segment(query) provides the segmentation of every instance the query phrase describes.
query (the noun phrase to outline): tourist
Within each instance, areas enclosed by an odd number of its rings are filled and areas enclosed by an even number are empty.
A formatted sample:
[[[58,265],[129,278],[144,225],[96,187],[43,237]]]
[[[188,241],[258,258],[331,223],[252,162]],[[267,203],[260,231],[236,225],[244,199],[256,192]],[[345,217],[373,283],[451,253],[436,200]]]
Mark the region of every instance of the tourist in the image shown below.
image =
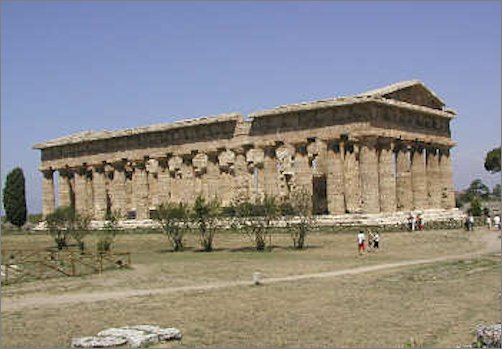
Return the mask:
[[[488,227],[489,230],[491,230],[492,226],[492,221],[490,217],[491,216],[487,216],[485,222]]]
[[[494,227],[495,225],[496,229],[500,230],[501,228],[501,220],[499,215],[495,215],[493,219]]]
[[[471,212],[468,217],[468,230],[473,231],[474,229],[474,221],[475,223],[474,217]]]
[[[358,250],[359,254],[360,254],[365,252],[365,236],[363,230],[359,231],[358,236],[357,234]]]
[[[378,231],[376,231],[373,238],[373,247],[376,251],[377,250],[379,249],[380,235]]]
[[[422,231],[424,227],[423,220],[420,214],[417,217],[417,229],[420,231]]]
[[[411,212],[410,215],[408,218],[408,225],[409,231],[414,231],[415,229],[416,220],[414,215]]]
[[[370,229],[368,232],[368,244],[367,242],[368,253],[369,251],[370,253],[373,246],[374,238],[374,234]]]

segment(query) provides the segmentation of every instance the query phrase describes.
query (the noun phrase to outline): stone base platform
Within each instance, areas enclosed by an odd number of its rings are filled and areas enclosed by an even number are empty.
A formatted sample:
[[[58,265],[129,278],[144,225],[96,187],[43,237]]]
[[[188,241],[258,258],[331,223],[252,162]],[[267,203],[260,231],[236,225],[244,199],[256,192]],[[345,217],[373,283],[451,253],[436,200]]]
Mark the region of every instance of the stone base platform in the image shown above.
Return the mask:
[[[465,218],[465,214],[457,208],[452,209],[435,209],[397,212],[389,213],[363,214],[321,215],[316,217],[316,224],[319,226],[338,226],[342,227],[371,226],[379,226],[383,227],[404,225],[408,223],[408,218],[412,213],[415,217],[420,214],[424,223],[427,224],[434,222],[440,223],[442,222],[461,223]],[[119,230],[158,228],[160,227],[156,221],[149,219],[145,220],[127,220],[119,221],[117,227]],[[289,223],[295,223],[299,218],[291,217],[287,219],[283,218],[273,224],[278,227],[284,227]],[[101,229],[105,226],[105,221],[91,221],[91,228],[96,229]],[[42,221],[34,230],[46,230],[45,225]],[[230,225],[230,219],[226,219],[220,223],[224,226]]]

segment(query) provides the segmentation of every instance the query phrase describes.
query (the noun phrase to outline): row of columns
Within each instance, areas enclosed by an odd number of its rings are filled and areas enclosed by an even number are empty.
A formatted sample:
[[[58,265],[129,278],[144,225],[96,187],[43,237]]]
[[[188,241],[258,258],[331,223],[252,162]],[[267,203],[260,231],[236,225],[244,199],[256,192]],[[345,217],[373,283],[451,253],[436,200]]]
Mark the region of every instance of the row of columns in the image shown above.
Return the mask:
[[[136,219],[149,219],[149,210],[166,201],[181,202],[192,202],[198,194],[211,198],[217,198],[226,206],[239,197],[257,198],[268,195],[284,198],[294,189],[301,187],[307,190],[314,200],[326,200],[329,214],[390,212],[434,208],[454,208],[454,200],[449,148],[415,143],[409,143],[373,137],[350,141],[346,139],[326,141],[314,139],[294,144],[275,143],[259,148],[222,149],[213,152],[166,156],[161,158],[98,164],[98,165],[59,169],[58,201],[60,206],[74,205],[77,212],[90,214],[94,219],[103,220],[108,210],[118,211],[121,216],[132,210],[136,212]],[[55,207],[54,180],[54,169],[43,170],[43,215],[53,212]],[[314,177],[323,177],[326,182],[324,197],[313,190]]]

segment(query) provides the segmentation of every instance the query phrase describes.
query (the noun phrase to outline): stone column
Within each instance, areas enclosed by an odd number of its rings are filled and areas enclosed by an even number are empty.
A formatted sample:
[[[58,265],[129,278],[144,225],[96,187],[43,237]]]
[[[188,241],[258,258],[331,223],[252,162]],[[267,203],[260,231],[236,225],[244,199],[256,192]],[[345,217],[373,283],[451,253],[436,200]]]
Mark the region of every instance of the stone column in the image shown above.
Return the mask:
[[[46,170],[41,170],[43,176],[42,179],[42,212],[44,217],[54,212],[55,205],[54,182],[53,173],[55,172],[51,169]]]
[[[388,142],[386,143],[381,143],[379,147],[379,155],[378,174],[379,182],[380,204],[381,212],[396,212],[396,179],[394,174],[393,157],[394,156],[392,142]]]
[[[221,196],[219,184],[220,184],[220,170],[218,160],[218,156],[217,152],[213,151],[208,153],[208,157],[206,173],[204,176],[204,182],[207,187],[205,190],[208,200],[221,200]]]
[[[247,167],[246,154],[245,150],[242,148],[232,149],[235,153],[234,178],[234,185],[233,192],[234,196],[233,201],[238,200],[248,200],[250,197],[249,189],[250,185],[250,175]]]
[[[360,162],[359,160],[360,168],[361,190],[361,208],[364,213],[376,213],[380,212],[379,191],[378,164],[378,156],[376,148],[376,139],[372,138],[365,138],[360,145]]]
[[[264,153],[263,149],[257,148],[252,148],[247,151],[246,156],[248,171],[250,174],[250,183],[249,188],[250,199],[254,202],[258,200],[264,196],[264,174],[263,169],[264,157]]]
[[[275,147],[266,147],[264,150],[265,155],[264,160],[264,164],[263,168],[265,185],[265,195],[273,197],[277,197],[279,193],[278,190],[278,171],[276,158],[275,153]]]
[[[92,183],[93,187],[93,200],[94,214],[93,216],[95,220],[104,220],[106,216],[107,208],[106,178],[105,175],[105,168],[104,164],[95,165],[92,169],[93,173]]]
[[[127,194],[126,186],[126,182],[125,161],[121,161],[119,162],[113,163],[113,179],[111,184],[111,188],[113,200],[112,207],[113,211],[117,212],[121,218],[126,215],[128,210],[127,203],[126,192]]]
[[[177,155],[169,156],[168,163],[168,167],[170,175],[170,186],[169,190],[170,194],[170,201],[177,203],[181,202],[185,202],[187,200],[183,200],[183,184],[182,179],[183,173],[182,169],[183,165],[183,160],[181,156]]]
[[[445,148],[440,150],[439,162],[439,166],[441,175],[441,181],[442,185],[441,190],[441,204],[444,209],[450,209],[455,207],[454,188],[453,183],[450,152],[449,148]]]
[[[412,179],[413,201],[413,206],[415,210],[420,209],[425,209],[428,207],[427,200],[427,191],[425,161],[423,151],[423,147],[420,145],[415,145],[411,153],[411,169]]]
[[[181,171],[180,186],[178,189],[178,194],[180,197],[182,202],[189,203],[194,203],[197,194],[196,192],[194,170],[192,164],[192,154],[184,154],[182,157],[183,161],[181,167]]]
[[[94,190],[93,179],[94,175],[92,167],[86,167],[86,184],[85,182],[86,197],[85,195],[86,202],[85,204],[86,210],[84,214],[88,215],[90,217],[94,217]]]
[[[70,207],[72,203],[71,200],[71,172],[66,169],[59,169],[59,176],[58,197],[59,207]]]
[[[148,205],[149,209],[156,209],[160,203],[158,195],[158,159],[149,159],[146,163],[147,178],[149,191],[148,194]]]
[[[413,197],[412,184],[411,173],[410,154],[408,146],[401,144],[396,148],[396,195],[397,211],[410,211],[413,207]]]
[[[427,187],[428,207],[432,209],[436,209],[441,208],[441,174],[439,168],[439,153],[435,147],[428,147],[426,150],[426,171]]]
[[[328,210],[330,214],[345,214],[344,185],[343,160],[343,149],[344,151],[343,143],[336,143],[334,144],[329,144],[326,160],[327,182],[327,190]]]
[[[350,213],[354,213],[360,211],[360,192],[359,169],[358,159],[359,145],[350,143],[345,145],[344,166],[344,194],[345,198],[346,212]]]
[[[74,182],[75,204],[75,209],[77,213],[82,214],[87,214],[87,170],[85,166],[81,166],[74,169]]]
[[[133,186],[132,188],[136,213],[136,220],[142,220],[149,219],[148,196],[148,185],[146,168],[145,161],[136,161],[134,164],[133,182]]]
[[[170,198],[170,176],[167,162],[167,158],[159,158],[158,179],[157,177],[158,185],[158,198],[159,204],[169,202]]]
[[[305,190],[311,197],[313,194],[313,175],[312,170],[309,164],[309,161],[307,149],[307,142],[303,143],[295,144],[295,152],[294,169],[295,173],[294,182],[295,188],[302,190]]]

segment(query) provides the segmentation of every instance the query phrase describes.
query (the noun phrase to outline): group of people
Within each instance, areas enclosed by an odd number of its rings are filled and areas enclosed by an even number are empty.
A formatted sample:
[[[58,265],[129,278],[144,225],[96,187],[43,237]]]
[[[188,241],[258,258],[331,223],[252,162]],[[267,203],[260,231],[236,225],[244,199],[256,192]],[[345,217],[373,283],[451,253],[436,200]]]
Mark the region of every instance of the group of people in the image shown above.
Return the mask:
[[[492,227],[493,227],[498,230],[502,229],[501,228],[501,219],[499,215],[496,215],[492,218],[489,216],[486,217],[485,223],[488,227],[488,229],[492,229]],[[470,212],[468,216],[467,216],[464,224],[467,231],[473,231],[474,229],[475,221],[474,216]]]
[[[368,252],[379,249],[380,241],[380,234],[378,231],[372,232],[370,229],[368,232]],[[361,230],[357,235],[358,250],[359,254],[366,252],[366,237],[364,231]]]
[[[424,222],[422,217],[421,214],[419,214],[415,217],[411,212],[408,218],[408,230],[411,231],[419,230],[420,231],[424,229]]]

